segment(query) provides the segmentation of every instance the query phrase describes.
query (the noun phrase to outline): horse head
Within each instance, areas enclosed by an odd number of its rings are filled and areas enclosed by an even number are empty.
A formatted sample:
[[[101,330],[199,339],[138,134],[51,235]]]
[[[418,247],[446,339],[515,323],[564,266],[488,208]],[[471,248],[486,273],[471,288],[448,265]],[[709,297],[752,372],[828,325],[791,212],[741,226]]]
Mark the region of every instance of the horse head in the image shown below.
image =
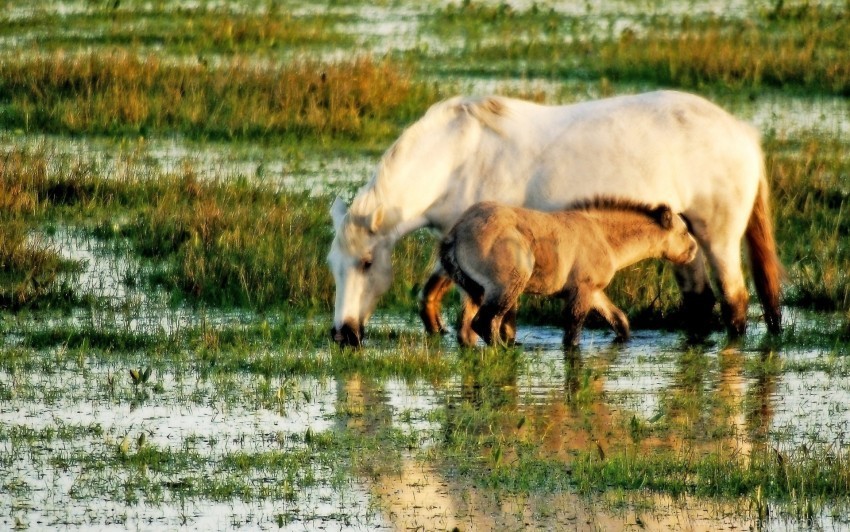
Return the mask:
[[[693,261],[698,251],[698,244],[691,233],[686,219],[681,215],[676,216],[668,205],[661,205],[653,210],[653,216],[658,224],[667,232],[664,240],[663,257],[671,262],[682,265]]]
[[[359,347],[362,340],[364,326],[373,312],[379,297],[389,289],[392,279],[391,253],[393,241],[380,231],[384,217],[383,207],[379,205],[366,208],[362,204],[347,210],[342,200],[337,198],[331,209],[335,233],[327,259],[336,284],[335,311],[331,336],[338,344]]]

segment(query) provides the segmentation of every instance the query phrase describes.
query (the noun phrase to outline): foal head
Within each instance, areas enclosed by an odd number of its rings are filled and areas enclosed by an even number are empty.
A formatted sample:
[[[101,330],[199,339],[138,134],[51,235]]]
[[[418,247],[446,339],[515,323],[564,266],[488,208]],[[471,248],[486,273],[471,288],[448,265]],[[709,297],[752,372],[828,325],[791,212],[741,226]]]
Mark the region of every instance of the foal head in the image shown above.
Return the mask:
[[[698,244],[691,234],[685,219],[680,215],[675,215],[668,205],[662,204],[651,211],[651,216],[664,231],[662,246],[662,257],[676,264],[685,264],[694,260],[698,250]]]

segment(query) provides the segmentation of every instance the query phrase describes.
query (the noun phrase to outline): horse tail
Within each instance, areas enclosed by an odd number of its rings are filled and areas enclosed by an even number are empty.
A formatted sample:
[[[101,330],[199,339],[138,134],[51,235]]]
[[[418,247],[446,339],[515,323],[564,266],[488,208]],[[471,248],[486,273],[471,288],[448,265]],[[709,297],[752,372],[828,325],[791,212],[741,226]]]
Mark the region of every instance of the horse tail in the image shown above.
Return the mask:
[[[783,274],[783,268],[778,258],[771,219],[767,181],[762,173],[755,202],[748,223],[745,234],[748,246],[751,268],[758,297],[762,305],[768,330],[775,334],[781,332],[780,281]]]
[[[484,287],[467,275],[458,262],[457,251],[456,231],[451,231],[441,242],[439,250],[440,260],[443,268],[451,279],[475,301],[480,301],[484,293]]]

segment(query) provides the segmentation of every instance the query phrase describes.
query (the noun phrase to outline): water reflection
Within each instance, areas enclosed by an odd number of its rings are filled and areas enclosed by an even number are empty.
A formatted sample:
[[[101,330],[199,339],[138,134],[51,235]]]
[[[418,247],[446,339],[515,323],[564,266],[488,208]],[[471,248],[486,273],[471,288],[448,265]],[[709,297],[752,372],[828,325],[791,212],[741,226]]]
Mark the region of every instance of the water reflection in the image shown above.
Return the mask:
[[[798,375],[781,372],[782,361],[808,354],[716,345],[686,346],[677,335],[639,331],[635,345],[611,346],[606,332],[590,331],[582,351],[561,351],[559,330],[534,327],[523,329],[525,351],[495,353],[480,349],[457,353],[460,371],[420,405],[426,412],[442,412],[441,423],[431,424],[437,434],[401,455],[387,458],[385,465],[360,478],[388,521],[397,529],[427,528],[491,529],[497,527],[521,528],[531,523],[542,528],[609,529],[638,528],[707,530],[755,526],[747,499],[723,503],[689,497],[677,498],[645,492],[580,496],[567,490],[511,491],[479,487],[441,452],[470,451],[475,468],[517,463],[522,452],[563,462],[567,468],[580,452],[592,452],[602,460],[626,449],[646,455],[665,450],[687,455],[714,454],[746,464],[751,455],[789,444],[776,432],[777,414],[784,412],[783,404],[800,400],[782,395],[789,381],[800,381]],[[353,412],[338,428],[372,435],[405,425],[392,402],[399,389],[387,394],[387,383],[354,374],[339,384],[337,399],[341,410]],[[794,526],[795,520],[785,521],[779,508],[772,508],[768,524]],[[838,523],[828,509],[813,517],[820,527]],[[835,427],[836,421],[821,420],[826,426]],[[652,402],[634,397],[653,397]]]
[[[568,492],[516,494],[478,488],[461,473],[420,458],[412,451],[399,456],[388,457],[384,463],[371,467],[362,480],[378,504],[386,521],[396,529],[464,529],[524,528],[532,524],[541,529],[574,529],[578,530],[621,529],[632,527],[710,529],[716,526],[742,527],[747,524],[734,505],[700,501],[687,497],[676,500],[664,495],[652,497],[652,504],[641,509],[620,510],[603,496],[587,497]],[[565,355],[562,388],[552,393],[548,402],[525,402],[517,378],[516,365],[508,363],[506,369],[490,376],[479,364],[488,361],[478,353],[465,353],[470,359],[463,376],[446,393],[439,407],[445,408],[446,422],[440,429],[444,440],[459,437],[453,431],[467,431],[477,426],[464,416],[471,412],[495,408],[498,413],[514,412],[527,420],[521,425],[483,423],[478,435],[486,437],[489,430],[496,430],[503,439],[509,434],[528,442],[540,441],[541,450],[568,459],[568,451],[593,443],[605,448],[614,444],[619,434],[613,409],[603,400],[590,400],[591,395],[603,393],[603,380],[587,373],[581,354],[571,353]],[[339,410],[347,413],[339,428],[354,431],[361,435],[374,435],[391,427],[393,417],[385,385],[359,374],[353,374],[340,381],[337,387]],[[511,461],[511,457],[503,455],[502,460]]]

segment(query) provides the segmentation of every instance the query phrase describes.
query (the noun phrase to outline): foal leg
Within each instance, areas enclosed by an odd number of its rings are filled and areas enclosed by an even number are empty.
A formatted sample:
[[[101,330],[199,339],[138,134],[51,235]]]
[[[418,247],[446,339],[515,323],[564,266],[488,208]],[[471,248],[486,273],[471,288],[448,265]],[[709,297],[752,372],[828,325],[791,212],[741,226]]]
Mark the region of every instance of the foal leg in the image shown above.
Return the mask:
[[[747,324],[747,306],[749,297],[742,272],[740,248],[738,243],[724,244],[716,243],[708,251],[710,261],[718,281],[723,297],[721,304],[722,315],[730,336],[734,338],[742,336],[745,332]]]
[[[423,322],[427,334],[444,334],[448,331],[443,322],[441,315],[441,301],[452,285],[452,281],[445,273],[442,267],[438,264],[425,284],[419,298],[419,315]]]
[[[475,302],[471,296],[464,294],[462,298],[462,307],[458,322],[457,331],[457,340],[460,345],[466,347],[473,347],[477,342],[479,337],[472,328],[472,321],[478,312],[480,307],[479,303]]]
[[[502,345],[503,343],[500,333],[503,316],[510,310],[512,306],[508,301],[507,303],[501,293],[493,297],[486,297],[478,312],[472,321],[472,329],[489,345]]]
[[[583,324],[588,313],[591,307],[591,296],[588,290],[577,287],[568,290],[565,296],[565,331],[563,341],[564,346],[569,348],[578,346]]]
[[[515,312],[518,296],[522,291],[524,284],[521,276],[512,275],[510,281],[503,285],[495,285],[485,289],[485,293],[479,310],[473,319],[471,324],[473,331],[479,335],[488,345],[506,345],[506,338],[502,336],[503,326],[506,316]],[[511,337],[515,336],[513,329],[513,323],[515,316],[507,317]]]
[[[501,326],[502,316],[505,312],[497,302],[493,301],[485,301],[472,320],[472,329],[488,345],[494,345],[494,343],[501,343],[501,338],[499,335],[499,327]]]
[[[593,300],[592,305],[612,327],[617,335],[615,341],[622,342],[627,341],[630,336],[630,328],[628,320],[626,316],[619,308],[614,305],[602,290],[597,290],[593,295]]]
[[[501,323],[500,334],[503,342],[507,345],[514,345],[516,338],[516,318],[518,309],[518,305],[515,304],[504,316]]]

